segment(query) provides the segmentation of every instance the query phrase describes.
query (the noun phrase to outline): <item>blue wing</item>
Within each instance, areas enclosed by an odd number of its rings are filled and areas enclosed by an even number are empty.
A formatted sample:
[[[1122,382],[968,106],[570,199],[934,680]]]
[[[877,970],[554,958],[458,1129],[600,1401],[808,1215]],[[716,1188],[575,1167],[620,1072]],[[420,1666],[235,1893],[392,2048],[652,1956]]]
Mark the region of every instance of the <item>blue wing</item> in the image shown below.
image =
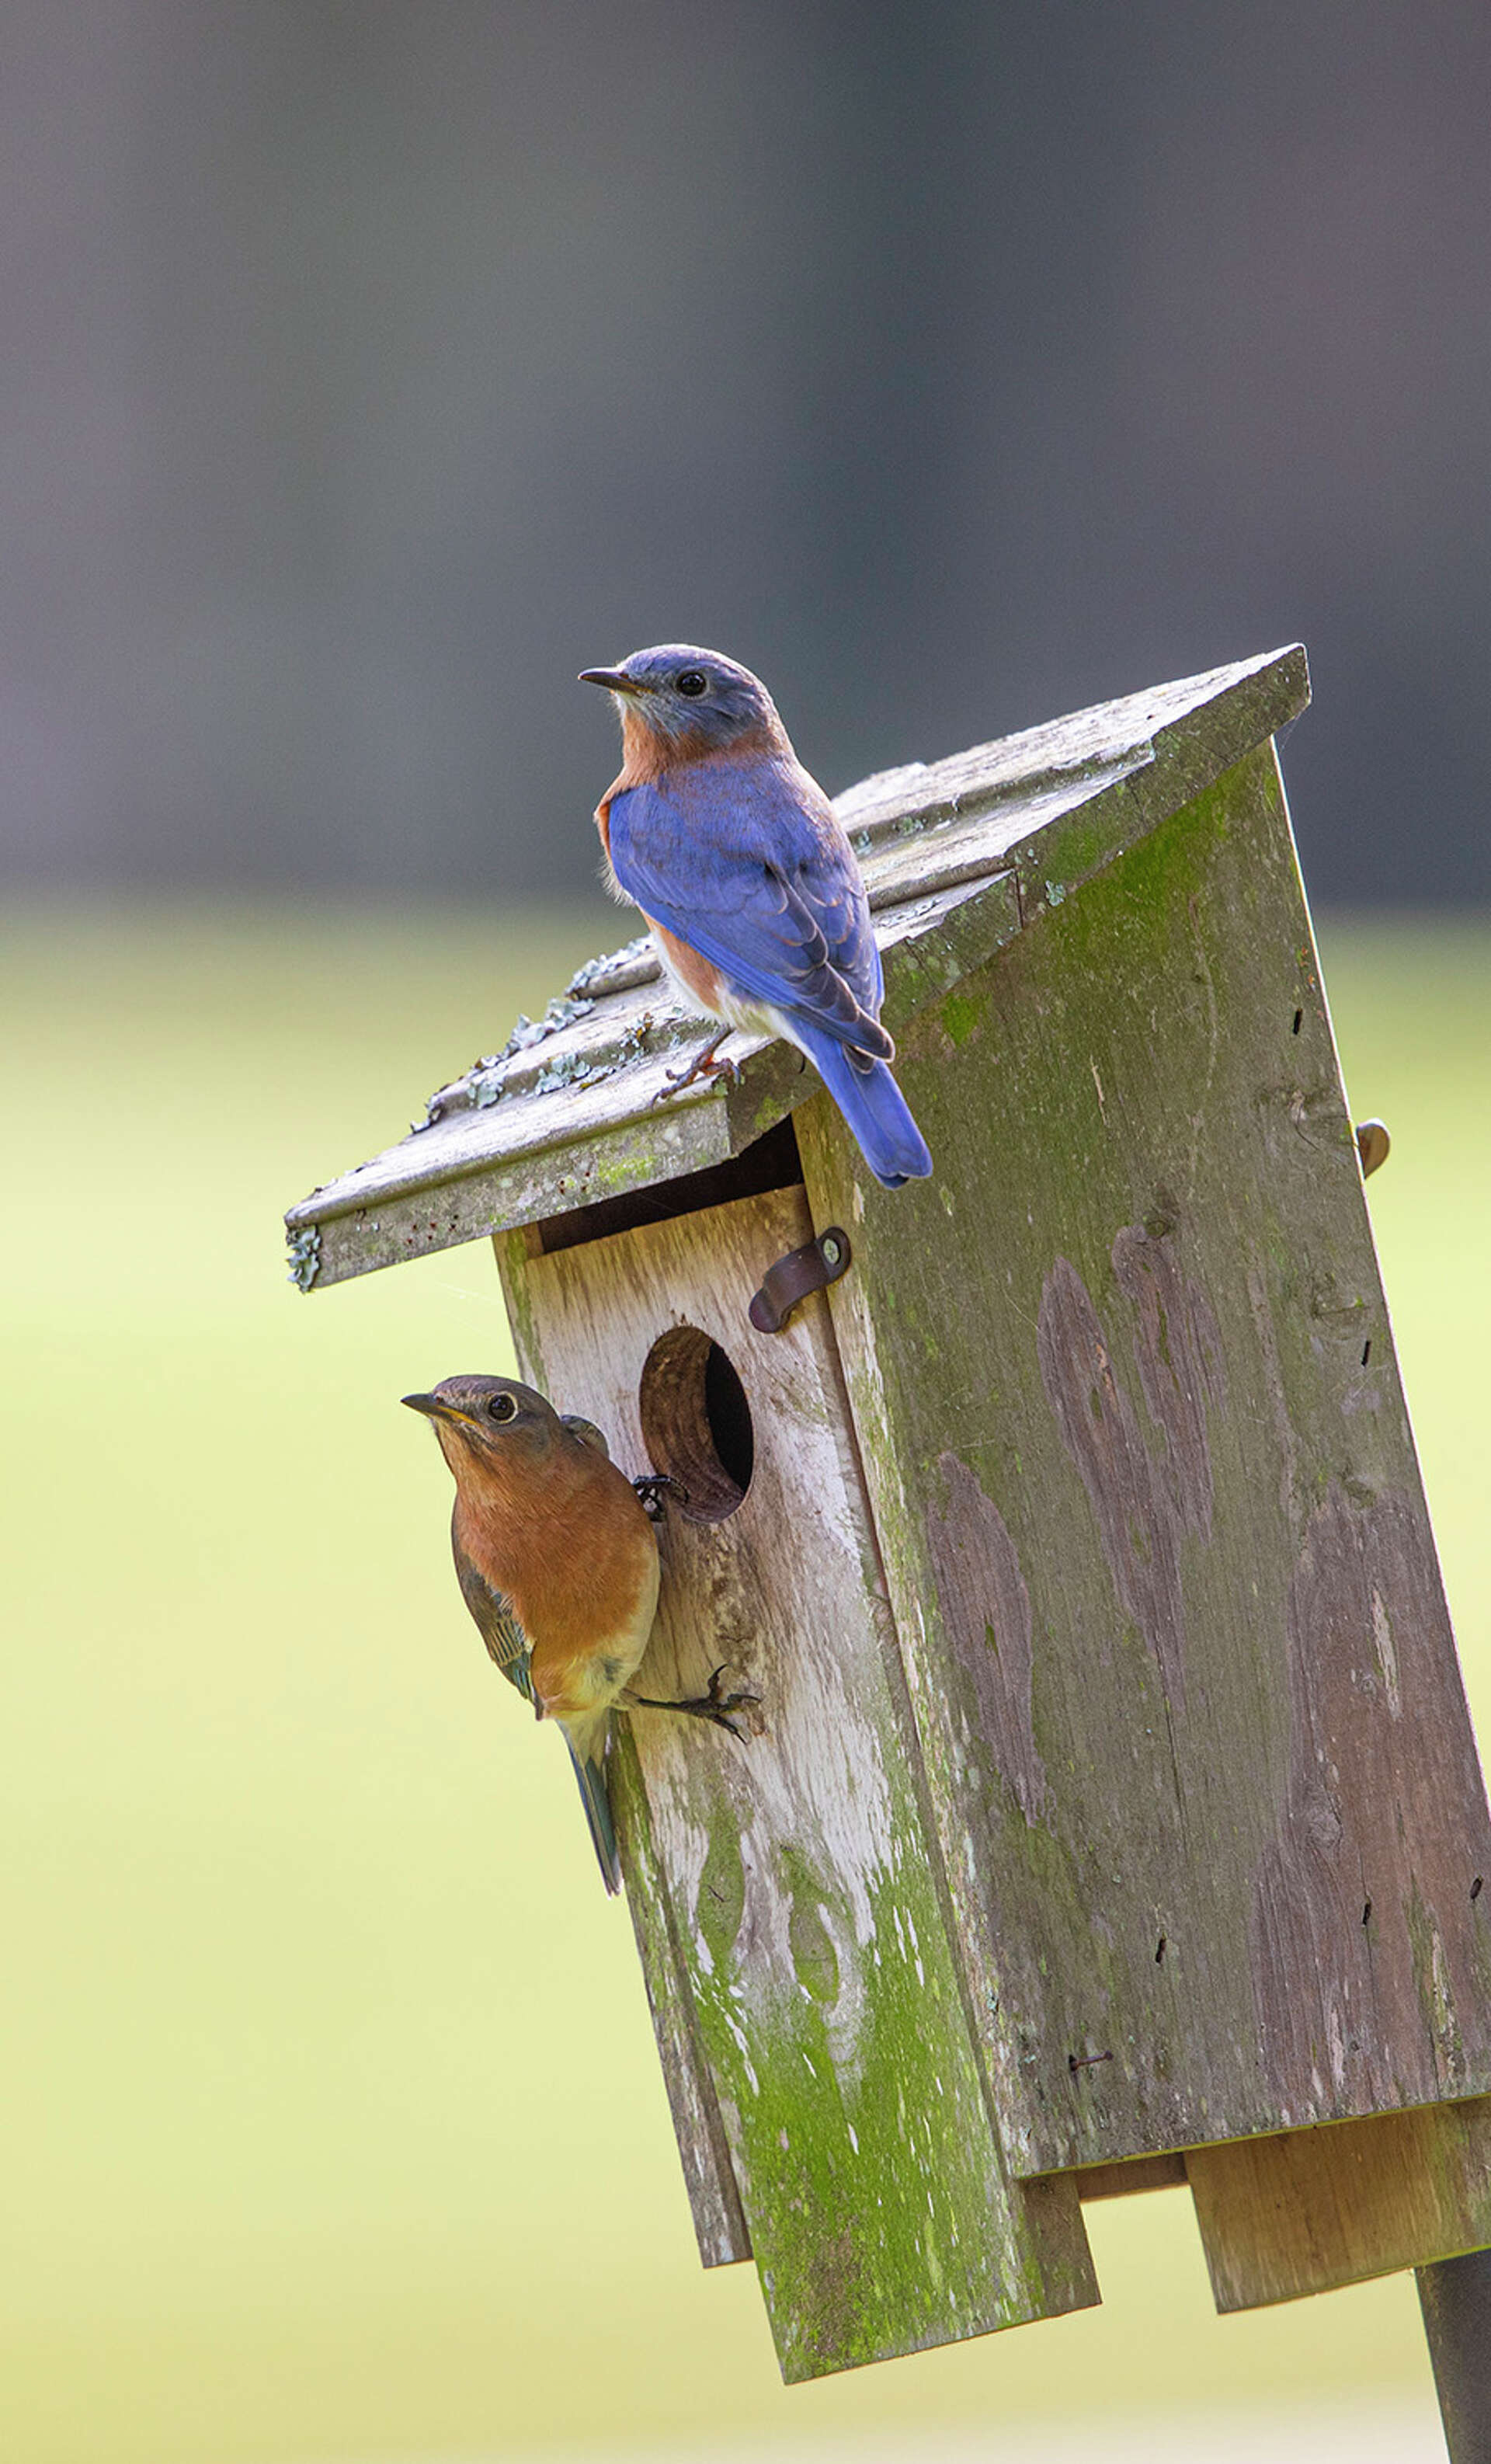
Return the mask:
[[[775,756],[706,757],[614,796],[609,806],[609,853],[618,883],[642,911],[716,966],[732,988],[869,1058],[891,1058],[894,1045],[877,1022],[884,979],[864,888],[848,841],[821,790],[797,764]]]
[[[528,1639],[506,1596],[490,1584],[457,1543],[453,1551],[462,1594],[493,1662],[528,1702],[534,1702]]]

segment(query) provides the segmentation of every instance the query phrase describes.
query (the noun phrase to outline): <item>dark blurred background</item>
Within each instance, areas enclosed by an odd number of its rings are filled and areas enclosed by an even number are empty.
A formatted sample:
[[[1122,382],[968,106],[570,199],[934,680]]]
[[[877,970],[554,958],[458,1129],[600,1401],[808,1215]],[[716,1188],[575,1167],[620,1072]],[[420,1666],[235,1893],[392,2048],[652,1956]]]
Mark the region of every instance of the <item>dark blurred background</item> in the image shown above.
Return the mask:
[[[936,753],[1299,636],[1310,646],[1318,702],[1289,743],[1288,772],[1311,888],[1335,902],[1473,901],[1491,889],[1488,557],[1491,540],[1491,12],[1481,1],[977,5],[471,5],[471,0],[10,0],[0,39],[5,319],[5,751],[0,862],[28,887],[569,895],[594,877],[588,811],[613,766],[610,715],[572,682],[577,668],[663,637],[722,646],[766,674],[804,757],[832,789],[883,763]]]

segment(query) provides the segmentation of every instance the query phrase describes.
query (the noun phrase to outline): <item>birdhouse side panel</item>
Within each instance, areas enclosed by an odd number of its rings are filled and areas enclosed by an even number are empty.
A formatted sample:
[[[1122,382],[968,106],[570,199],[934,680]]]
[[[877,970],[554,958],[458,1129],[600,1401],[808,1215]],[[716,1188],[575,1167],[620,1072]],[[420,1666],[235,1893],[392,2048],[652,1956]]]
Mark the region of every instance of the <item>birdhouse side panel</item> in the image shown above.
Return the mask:
[[[697,1337],[737,1374],[750,1418],[747,1463],[739,1411],[710,1366],[721,1463],[744,1498],[709,1523],[670,1501],[661,1534],[666,1568],[658,1623],[635,1687],[646,1696],[700,1698],[714,1668],[759,1699],[752,1734],[740,1738],[664,1709],[633,1711],[619,1800],[624,1861],[649,1971],[678,1968],[787,2379],[800,2379],[1066,2309],[1097,2299],[1073,2186],[1017,2185],[1005,2167],[967,2009],[901,1665],[823,1300],[810,1298],[778,1335],[757,1333],[746,1309],[768,1265],[812,1237],[801,1189],[796,1187],[520,1262],[517,1323],[529,1370],[561,1406],[595,1419],[627,1469],[683,1470],[695,1508],[729,1507],[729,1492],[707,1497],[688,1390],[688,1346]],[[679,2062],[677,2036],[659,2032],[665,2062]]]
[[[897,1068],[936,1163],[932,1182],[888,1195],[869,1179],[825,1102],[801,1108],[799,1139],[815,1217],[850,1227],[855,1265],[830,1296],[1010,2163],[1022,2175],[1482,2093],[1491,2085],[1491,1923],[1481,1892],[1491,1836],[1276,760],[1265,745],[1067,899],[1048,905],[1005,951],[910,1025]]]
[[[754,2254],[713,2079],[700,2039],[684,1959],[650,1834],[647,1797],[626,1722],[617,1721],[608,1762],[608,1782],[618,1835],[626,1841],[625,1890],[702,2263],[706,2268],[748,2260]]]
[[[712,2076],[704,2055],[673,1917],[648,1830],[647,1804],[627,1722],[615,1719],[606,1771],[618,1836],[626,1840],[625,1892],[702,2265],[707,2269],[750,2259],[753,2248]],[[526,1227],[494,1237],[493,1243],[521,1374],[542,1391],[550,1392],[542,1341],[545,1327],[530,1287],[529,1264],[540,1255],[537,1232]],[[611,1434],[615,1397],[602,1362],[565,1380],[562,1331],[557,1331],[555,1348],[560,1393],[600,1393],[601,1403],[577,1406]],[[647,1467],[639,1453],[633,1467]]]

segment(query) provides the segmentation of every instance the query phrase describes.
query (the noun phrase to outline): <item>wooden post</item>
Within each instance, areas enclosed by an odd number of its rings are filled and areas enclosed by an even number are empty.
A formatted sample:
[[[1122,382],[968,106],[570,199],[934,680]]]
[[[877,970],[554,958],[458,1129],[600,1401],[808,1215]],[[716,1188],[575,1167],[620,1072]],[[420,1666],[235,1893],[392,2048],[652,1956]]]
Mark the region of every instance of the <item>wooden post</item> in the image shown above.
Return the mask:
[[[1487,2464],[1491,2456],[1491,2248],[1418,2268],[1416,2275],[1423,2318],[1451,2464]]]

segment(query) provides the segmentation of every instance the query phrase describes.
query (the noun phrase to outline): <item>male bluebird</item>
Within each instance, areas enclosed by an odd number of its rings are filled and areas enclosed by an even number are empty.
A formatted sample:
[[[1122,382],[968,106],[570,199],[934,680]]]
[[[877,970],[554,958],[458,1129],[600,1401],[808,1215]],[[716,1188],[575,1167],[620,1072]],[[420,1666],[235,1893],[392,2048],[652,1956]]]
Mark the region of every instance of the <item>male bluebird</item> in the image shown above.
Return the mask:
[[[878,1178],[888,1188],[932,1173],[932,1157],[889,1069],[895,1045],[879,1022],[884,981],[864,884],[846,836],[822,788],[799,762],[768,691],[751,671],[717,652],[673,644],[634,652],[616,668],[583,671],[581,679],[609,690],[621,715],[625,764],[595,813],[615,891],[643,910],[667,972],[691,1006],[722,1022],[720,1032],[679,1084],[723,1067],[714,1051],[733,1027],[767,1031],[793,1042],[815,1065]]]
[[[634,1694],[629,1685],[650,1635],[659,1591],[659,1553],[651,1521],[638,1493],[661,1485],[646,1479],[634,1485],[610,1460],[603,1433],[579,1416],[559,1416],[538,1392],[514,1380],[470,1374],[445,1379],[429,1393],[405,1396],[404,1403],[429,1418],[457,1488],[450,1532],[460,1589],[493,1661],[542,1718],[558,1720],[567,1740],[606,1889],[620,1890],[620,1867],[603,1765],[610,1711],[641,1706],[690,1713],[740,1734],[729,1714],[756,1704],[749,1694],[722,1695],[717,1669],[704,1698],[671,1704]]]

